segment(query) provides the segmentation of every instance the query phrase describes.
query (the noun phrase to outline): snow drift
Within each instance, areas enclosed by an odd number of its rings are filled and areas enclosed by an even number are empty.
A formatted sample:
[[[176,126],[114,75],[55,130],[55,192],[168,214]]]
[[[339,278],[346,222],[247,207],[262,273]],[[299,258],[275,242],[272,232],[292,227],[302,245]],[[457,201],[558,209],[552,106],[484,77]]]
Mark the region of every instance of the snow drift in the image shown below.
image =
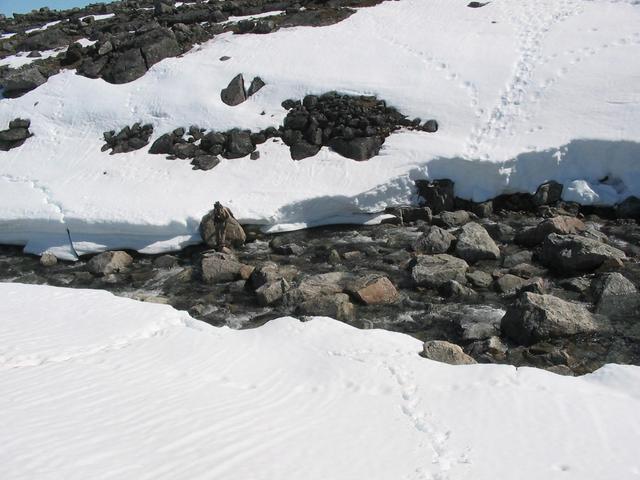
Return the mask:
[[[541,370],[492,365],[450,366],[420,358],[421,342],[406,335],[377,330],[361,331],[327,318],[315,318],[305,323],[286,317],[256,329],[240,331],[209,326],[167,306],[141,303],[102,292],[0,283],[0,461],[3,479],[61,478],[212,479],[398,479],[573,479],[634,478],[640,474],[637,446],[640,439],[640,368],[610,365],[581,378],[563,377]]]
[[[640,9],[635,2],[596,0],[496,0],[481,8],[466,8],[466,2],[445,0],[404,0],[362,9],[342,23],[322,28],[298,27],[266,35],[220,35],[179,58],[167,59],[154,66],[144,77],[126,85],[113,85],[64,72],[22,98],[2,101],[0,126],[17,117],[30,117],[35,136],[19,149],[0,153],[0,242],[24,244],[29,252],[55,251],[58,256],[70,257],[67,227],[79,253],[124,247],[152,253],[175,249],[197,240],[197,222],[217,199],[230,206],[239,219],[280,229],[339,222],[360,222],[389,205],[411,202],[414,178],[452,178],[458,195],[479,201],[511,191],[531,191],[550,178],[565,184],[565,198],[593,204],[610,204],[640,193],[640,101],[637,86],[640,75]],[[317,156],[294,163],[284,145],[274,141],[260,146],[260,160],[226,160],[210,172],[192,171],[190,165],[140,151],[112,156],[100,152],[102,132],[139,122],[154,124],[154,138],[179,126],[195,125],[221,131],[236,127],[256,130],[281,124],[286,112],[280,105],[283,100],[331,90],[354,94],[375,94],[411,117],[436,118],[442,128],[435,134],[400,132],[389,137],[380,155],[364,163],[352,162],[324,148]],[[240,106],[230,107],[221,102],[219,92],[239,72],[250,78],[258,74],[268,85]]]

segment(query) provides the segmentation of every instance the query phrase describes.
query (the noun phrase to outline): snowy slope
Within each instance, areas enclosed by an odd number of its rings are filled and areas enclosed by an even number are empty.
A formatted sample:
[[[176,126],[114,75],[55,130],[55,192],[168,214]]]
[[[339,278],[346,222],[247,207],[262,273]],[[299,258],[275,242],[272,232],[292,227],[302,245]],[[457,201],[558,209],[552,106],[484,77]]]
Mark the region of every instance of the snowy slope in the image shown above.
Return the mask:
[[[581,378],[562,377],[540,370],[494,365],[450,366],[419,358],[420,342],[408,336],[384,331],[360,331],[336,321],[318,317],[306,323],[287,317],[253,330],[238,331],[211,327],[167,306],[140,303],[99,291],[86,291],[0,283],[0,462],[3,480],[63,478],[67,480],[92,478],[269,480],[434,479],[631,479],[640,476],[637,446],[640,441],[640,368],[611,365]]]
[[[381,211],[386,205],[410,202],[414,178],[453,178],[458,195],[480,201],[508,191],[531,191],[550,178],[565,183],[565,198],[590,203],[614,203],[640,191],[640,6],[633,1],[583,0],[495,0],[483,8],[471,9],[461,0],[404,0],[362,9],[348,19],[330,27],[285,29],[269,35],[221,35],[181,57],[157,63],[143,78],[126,85],[113,85],[63,72],[23,98],[1,101],[0,126],[18,116],[30,118],[35,136],[19,149],[0,153],[0,241],[27,244],[27,250],[36,253],[57,247],[59,256],[69,247],[65,228],[69,228],[80,252],[125,246],[152,253],[175,248],[194,241],[199,220],[216,199],[230,205],[238,218],[282,229],[325,223],[365,220],[360,214]],[[438,119],[442,129],[436,134],[401,132],[389,137],[380,155],[363,164],[347,160],[326,149],[313,158],[293,163],[285,146],[270,142],[260,147],[260,160],[227,160],[210,172],[193,171],[186,161],[169,161],[142,151],[112,156],[100,152],[102,132],[141,121],[155,125],[154,138],[177,127],[193,125],[220,130],[238,127],[257,129],[280,124],[286,113],[280,104],[283,100],[335,89],[346,93],[378,95],[409,116]],[[240,71],[249,79],[258,74],[268,85],[241,106],[229,107],[220,101],[219,91]]]

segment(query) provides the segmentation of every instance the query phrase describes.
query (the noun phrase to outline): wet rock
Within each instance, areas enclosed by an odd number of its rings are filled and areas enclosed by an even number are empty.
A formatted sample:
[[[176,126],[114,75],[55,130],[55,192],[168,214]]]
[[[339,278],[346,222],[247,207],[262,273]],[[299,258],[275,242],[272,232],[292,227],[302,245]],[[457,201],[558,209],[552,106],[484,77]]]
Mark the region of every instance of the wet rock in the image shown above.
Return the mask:
[[[50,267],[55,266],[58,262],[58,261],[57,257],[53,254],[49,252],[45,252],[40,258],[40,265],[41,265],[45,267]]]
[[[446,179],[429,181],[427,180],[417,180],[416,185],[418,194],[422,199],[422,205],[430,208],[434,214],[438,214],[444,211],[453,211],[455,202],[454,183],[450,180]]]
[[[133,258],[127,253],[123,251],[108,251],[94,256],[87,264],[88,271],[96,275],[108,275],[125,271],[133,262]]]
[[[566,235],[550,234],[545,240],[542,247],[541,259],[542,263],[552,269],[562,273],[568,273],[585,271],[592,271],[600,267],[608,260],[622,260],[626,258],[625,254],[620,250],[598,241],[576,235]]]
[[[296,310],[298,314],[310,316],[327,316],[341,321],[350,322],[355,321],[355,307],[349,300],[348,295],[340,293],[331,295],[319,296],[314,297],[300,304]]]
[[[366,305],[392,304],[397,302],[400,297],[396,288],[390,280],[386,276],[372,275],[357,279],[346,288],[357,300]]]
[[[446,254],[440,254],[431,256],[424,255],[416,257],[415,264],[412,269],[411,275],[415,285],[428,288],[437,288],[451,280],[455,280],[461,283],[465,282],[465,275],[468,269],[468,265],[465,261]]]
[[[416,241],[413,246],[415,251],[419,253],[430,254],[439,254],[447,252],[456,238],[452,234],[437,226],[430,226],[425,228],[424,232]]]
[[[288,256],[295,255],[300,255],[304,252],[304,248],[298,244],[292,243],[288,243],[284,244],[278,244],[270,245],[275,254]]]
[[[530,263],[533,257],[533,253],[527,250],[523,250],[509,255],[504,256],[502,263],[503,268],[510,268],[523,263]]]
[[[467,224],[462,227],[462,231],[457,242],[455,251],[457,256],[471,263],[474,263],[480,260],[497,260],[500,256],[500,250],[485,229],[481,225],[472,222]]]
[[[513,306],[509,307],[501,323],[501,327],[503,334],[522,345],[528,345],[551,338],[571,336],[576,334],[596,332],[602,328],[597,322],[591,313],[582,305],[568,302],[550,295],[540,295],[528,292],[520,296]]]
[[[242,227],[236,219],[232,217],[227,220],[225,230],[225,241],[232,246],[237,248],[243,245],[246,241],[246,234]],[[204,243],[210,247],[217,247],[217,243],[214,219],[214,212],[212,209],[203,217],[200,223],[199,231]]]
[[[477,358],[483,356],[489,356],[488,361],[504,361],[508,349],[497,335],[483,340],[476,341],[467,346],[467,352]]]
[[[178,258],[172,255],[163,255],[153,260],[153,266],[157,268],[166,269],[170,269],[178,266],[179,263]]]
[[[312,275],[303,279],[296,288],[291,289],[287,294],[287,303],[292,306],[304,301],[317,297],[325,296],[342,293],[345,288],[347,283],[352,280],[351,275],[343,272],[330,272],[322,274]]]
[[[221,100],[226,104],[230,106],[235,106],[240,104],[244,102],[247,98],[247,93],[244,84],[244,80],[242,74],[238,74],[237,76],[233,78],[227,87],[221,91]]]
[[[201,264],[202,277],[205,282],[210,284],[230,282],[234,281],[240,278],[240,274],[243,264],[239,262],[237,258],[231,254],[220,252],[210,252],[202,255]]]
[[[32,66],[32,67],[20,69],[12,72],[3,79],[2,82],[4,88],[3,95],[8,98],[14,98],[19,97],[45,83],[47,80],[36,66]]]
[[[465,286],[458,282],[459,281],[451,280],[442,285],[438,290],[442,296],[448,299],[455,299],[464,301],[469,302],[473,302],[478,301],[479,297],[478,293],[471,288]]]
[[[422,356],[428,359],[453,365],[460,365],[475,364],[476,362],[473,358],[466,354],[464,352],[461,347],[446,341],[436,340],[424,342]]]
[[[279,301],[290,288],[290,286],[286,280],[282,279],[261,285],[256,291],[256,295],[259,305],[264,306],[272,305]]]
[[[274,262],[269,261],[258,265],[253,271],[249,280],[253,288],[257,289],[267,284],[275,282],[281,278],[278,265]]]

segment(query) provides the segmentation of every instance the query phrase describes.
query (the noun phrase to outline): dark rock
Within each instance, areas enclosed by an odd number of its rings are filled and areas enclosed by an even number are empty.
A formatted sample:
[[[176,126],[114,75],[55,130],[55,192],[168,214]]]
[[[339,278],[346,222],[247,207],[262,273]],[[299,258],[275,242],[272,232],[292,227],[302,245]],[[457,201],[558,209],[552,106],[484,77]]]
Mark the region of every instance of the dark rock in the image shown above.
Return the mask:
[[[435,120],[431,119],[431,120],[426,121],[422,127],[422,130],[429,133],[434,133],[438,131],[439,127],[438,122]]]
[[[165,28],[157,28],[140,36],[137,41],[141,45],[140,49],[146,63],[146,67],[148,68],[166,58],[178,56],[182,53],[182,49],[175,36],[172,30]]]
[[[220,162],[220,160],[217,156],[209,155],[202,155],[196,157],[193,162],[194,165],[197,169],[205,171],[210,170],[217,166]]]
[[[502,332],[507,336],[522,345],[528,345],[551,338],[568,336],[583,333],[592,333],[601,329],[592,314],[583,306],[579,304],[570,303],[550,295],[541,295],[530,293],[524,293],[506,313],[502,320],[501,325]]]
[[[479,8],[487,5],[491,2],[483,2],[473,1],[466,5],[470,8]]]
[[[562,184],[560,184],[554,181],[550,181],[539,186],[536,192],[533,196],[533,200],[534,204],[538,206],[547,205],[551,205],[555,204],[561,200],[563,188]]]
[[[391,281],[386,276],[374,275],[370,275],[359,278],[348,285],[347,290],[360,302],[366,305],[393,304],[399,300],[399,293]]]
[[[31,121],[28,119],[25,119],[17,118],[9,122],[9,129],[29,129],[31,125]]]
[[[205,244],[210,247],[217,247],[217,243],[215,231],[214,216],[214,211],[212,210],[202,217],[199,227],[200,234]],[[243,246],[246,240],[246,235],[242,227],[233,216],[232,218],[228,219],[225,231],[225,239],[227,243],[235,247]]]
[[[251,83],[247,93],[248,97],[253,95],[266,85],[260,77],[254,77]]]
[[[472,214],[466,211],[462,210],[452,211],[445,211],[441,213],[437,216],[433,218],[433,223],[441,227],[448,229],[462,226],[470,222],[473,218]]]
[[[522,230],[516,235],[515,240],[516,243],[527,246],[534,246],[543,242],[548,235],[553,233],[562,235],[573,234],[578,234],[584,232],[587,228],[585,224],[580,220],[574,217],[566,216],[559,216],[542,221],[535,227]]]
[[[440,294],[444,297],[448,299],[453,299],[462,300],[468,302],[473,302],[478,301],[479,297],[478,293],[471,288],[467,287],[463,285],[459,282],[454,280],[450,280],[441,286],[438,290]]]
[[[341,155],[348,158],[359,161],[367,160],[378,154],[383,142],[381,138],[377,137],[362,137],[349,140],[339,139],[339,138],[332,140],[330,144],[331,148]]]
[[[619,218],[627,218],[640,219],[640,199],[634,196],[630,196],[624,200],[624,201],[617,205],[616,209],[616,213]]]
[[[165,269],[169,269],[177,267],[179,263],[178,258],[173,255],[163,255],[153,260],[153,266],[157,268]]]
[[[493,278],[487,273],[480,270],[475,270],[477,271],[467,273],[466,278],[474,287],[479,288],[487,288],[493,283]]]
[[[527,263],[531,262],[533,257],[533,252],[526,250],[524,250],[505,256],[502,261],[502,266],[506,268],[510,268],[523,263]]]
[[[149,154],[173,154],[174,140],[175,140],[173,136],[169,134],[164,134],[157,139],[152,145],[149,150]]]
[[[250,154],[250,159],[252,160],[256,160],[260,158],[260,153],[259,151],[255,151]]]
[[[444,211],[452,211],[454,208],[455,197],[454,192],[454,183],[450,180],[445,179],[432,181],[424,180],[417,180],[416,184],[418,195],[423,198],[422,205],[427,206],[431,209],[434,214],[438,214]]]
[[[121,52],[116,52],[111,55],[108,62],[100,74],[107,82],[115,84],[125,84],[143,76],[147,70],[147,66],[140,48],[134,48]]]
[[[341,321],[350,322],[355,321],[355,310],[354,306],[349,300],[348,295],[340,293],[331,295],[315,297],[301,303],[296,310],[298,314],[304,315],[321,316],[327,316]]]
[[[583,271],[592,271],[600,267],[608,260],[621,260],[626,259],[625,253],[618,249],[598,241],[576,235],[567,235],[549,234],[545,240],[542,247],[541,259],[543,264],[552,269],[562,273],[580,272]]]
[[[224,156],[229,159],[240,158],[248,155],[256,149],[251,140],[251,134],[247,131],[233,130],[228,133],[227,138],[226,150]]]
[[[290,146],[290,150],[291,156],[293,160],[302,160],[302,159],[315,156],[320,150],[322,148],[318,145],[314,145],[302,140]]]
[[[632,282],[621,274],[616,272],[603,274],[596,278],[591,285],[592,293],[596,302],[596,313],[630,318],[637,313],[637,309],[640,304],[638,297],[638,291]]]
[[[505,274],[495,281],[495,287],[498,292],[504,294],[515,293],[517,289],[525,284],[526,280],[520,277],[510,274]]]
[[[12,72],[3,79],[2,83],[4,88],[3,95],[8,98],[14,98],[19,97],[45,83],[47,80],[36,66],[31,67],[18,70]]]
[[[221,91],[221,100],[226,104],[230,106],[234,106],[238,105],[242,103],[247,99],[247,95],[244,84],[244,80],[242,74],[240,74],[233,78],[227,87]]]

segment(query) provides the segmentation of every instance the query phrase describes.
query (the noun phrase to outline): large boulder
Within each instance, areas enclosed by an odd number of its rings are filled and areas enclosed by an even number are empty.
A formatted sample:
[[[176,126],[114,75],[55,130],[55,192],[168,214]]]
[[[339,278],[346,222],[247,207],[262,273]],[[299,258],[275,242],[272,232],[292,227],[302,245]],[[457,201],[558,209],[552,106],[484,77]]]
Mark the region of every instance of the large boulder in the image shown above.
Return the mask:
[[[234,217],[228,219],[225,229],[225,241],[229,244],[236,248],[242,246],[246,241],[246,234],[242,227]],[[214,216],[214,212],[212,209],[203,217],[200,223],[199,230],[201,236],[204,242],[210,247],[218,247],[215,231]]]
[[[411,273],[414,283],[418,286],[429,288],[439,288],[450,280],[454,280],[464,284],[465,280],[465,275],[469,267],[465,261],[446,254],[440,254],[436,255],[426,255],[416,257]]]
[[[632,317],[638,313],[637,310],[640,305],[640,297],[637,289],[634,284],[620,273],[615,272],[601,275],[594,280],[591,285],[591,289],[596,303],[596,313],[610,316],[621,317]]]
[[[456,255],[470,263],[474,263],[480,260],[497,260],[500,256],[500,250],[486,230],[479,224],[473,222],[467,224],[462,227],[462,231],[458,239],[456,246]]]
[[[124,271],[133,263],[133,258],[127,253],[123,251],[108,251],[95,256],[87,263],[87,269],[92,273],[96,275],[107,275]]]
[[[355,307],[350,301],[348,295],[341,293],[323,296],[316,296],[300,304],[296,310],[298,314],[310,316],[326,316],[338,320],[347,322],[355,320]]]
[[[418,238],[414,244],[414,250],[419,253],[430,254],[439,254],[447,252],[455,238],[451,233],[437,226],[431,226],[426,228],[423,234]]]
[[[541,262],[550,268],[562,273],[568,273],[592,271],[600,267],[608,260],[620,261],[626,258],[625,254],[620,250],[596,240],[576,235],[567,235],[549,234],[542,245]]]
[[[353,296],[365,305],[390,304],[397,302],[399,298],[399,293],[391,281],[387,277],[378,275],[372,275],[359,278],[350,284],[347,289]]]
[[[542,295],[526,292],[521,295],[512,307],[508,309],[501,322],[501,329],[503,334],[522,345],[528,345],[555,337],[564,337],[582,333],[589,333],[598,331],[600,326],[594,317],[583,305],[567,302],[551,295]]]
[[[476,362],[473,358],[466,354],[464,352],[460,346],[445,341],[435,340],[424,342],[422,356],[431,360],[454,365],[458,365],[475,364]]]
[[[2,84],[4,88],[3,95],[8,98],[16,98],[32,90],[45,83],[47,80],[36,66],[22,69],[11,73],[2,80]]]
[[[533,202],[536,206],[551,205],[556,203],[560,201],[562,196],[563,185],[557,182],[553,181],[549,181],[539,186],[537,190],[533,196]]]
[[[220,252],[209,252],[202,255],[201,264],[202,279],[207,283],[213,284],[231,282],[241,278],[241,272],[244,265],[232,254]]]
[[[227,135],[226,151],[224,154],[225,158],[231,159],[244,157],[250,154],[255,150],[255,146],[252,142],[251,137],[251,133],[247,131],[233,130]]]
[[[172,30],[165,28],[156,28],[137,37],[136,44],[140,45],[140,49],[148,68],[166,58],[178,56],[182,53],[182,49],[176,38]]]
[[[329,296],[341,293],[345,290],[347,284],[353,280],[352,276],[343,272],[329,272],[329,273],[313,275],[305,278],[301,281],[297,287],[290,290],[286,293],[285,303],[290,306],[295,306],[301,303],[317,297]]]
[[[272,305],[279,301],[288,290],[291,287],[285,279],[281,279],[262,285],[256,290],[256,294],[258,302],[261,306],[267,306]]]
[[[110,58],[106,66],[102,69],[101,74],[105,81],[114,84],[122,84],[130,82],[143,76],[147,70],[147,64],[140,48],[133,48],[120,52],[115,52]]]
[[[534,246],[543,242],[547,236],[553,233],[562,235],[575,234],[579,234],[585,231],[587,227],[580,219],[568,216],[557,216],[543,221],[534,227],[524,229],[516,234],[515,241],[516,243],[527,246]]]
[[[243,76],[242,74],[238,74],[237,76],[232,79],[228,86],[221,91],[221,100],[226,104],[230,106],[235,106],[240,104],[244,102],[247,98],[247,93],[245,88]]]

